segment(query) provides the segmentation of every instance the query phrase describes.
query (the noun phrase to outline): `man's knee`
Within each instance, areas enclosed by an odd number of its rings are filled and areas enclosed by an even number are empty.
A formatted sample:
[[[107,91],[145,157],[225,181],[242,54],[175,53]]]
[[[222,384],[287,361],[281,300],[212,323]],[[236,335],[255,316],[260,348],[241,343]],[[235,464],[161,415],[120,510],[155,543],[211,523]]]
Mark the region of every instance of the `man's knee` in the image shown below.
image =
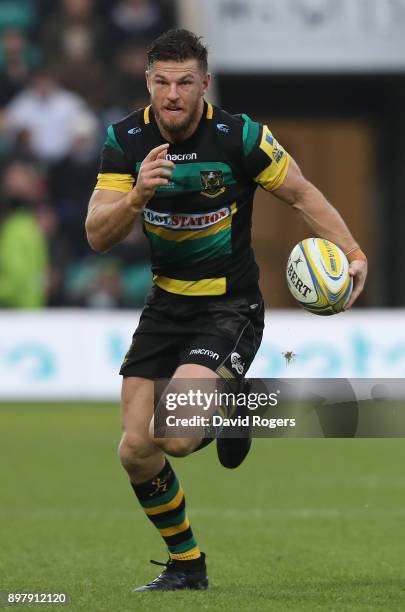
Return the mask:
[[[135,472],[145,466],[155,454],[157,449],[152,446],[150,440],[146,440],[137,435],[131,434],[124,432],[119,445],[118,453],[123,467],[130,473]]]
[[[171,456],[176,457],[184,457],[190,454],[195,450],[199,443],[199,441],[192,438],[155,438],[154,441],[157,446],[165,453]]]

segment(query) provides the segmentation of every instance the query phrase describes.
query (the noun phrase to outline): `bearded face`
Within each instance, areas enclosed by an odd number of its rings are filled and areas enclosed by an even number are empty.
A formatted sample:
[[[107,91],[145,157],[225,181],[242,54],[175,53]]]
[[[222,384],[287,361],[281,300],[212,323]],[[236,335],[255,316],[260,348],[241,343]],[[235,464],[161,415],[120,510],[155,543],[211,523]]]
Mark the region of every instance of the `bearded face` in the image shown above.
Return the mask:
[[[203,97],[208,87],[209,75],[202,73],[197,60],[188,60],[184,62],[164,61],[156,62],[147,74],[148,87],[151,95],[151,102],[158,123],[167,133],[177,137],[188,132],[190,128],[200,117],[203,101]]]

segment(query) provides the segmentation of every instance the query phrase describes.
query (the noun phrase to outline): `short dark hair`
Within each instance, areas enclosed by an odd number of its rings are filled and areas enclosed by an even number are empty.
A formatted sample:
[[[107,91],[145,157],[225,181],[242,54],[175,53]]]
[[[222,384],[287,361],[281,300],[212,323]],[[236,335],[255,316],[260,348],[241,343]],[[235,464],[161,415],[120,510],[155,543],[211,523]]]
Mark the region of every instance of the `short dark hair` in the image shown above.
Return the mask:
[[[164,33],[152,42],[147,52],[148,62],[148,66],[151,67],[155,61],[172,61],[181,62],[191,59],[197,59],[201,68],[206,73],[208,69],[208,63],[207,59],[208,53],[207,48],[201,41],[202,37],[198,36],[192,32],[184,29],[173,29]]]

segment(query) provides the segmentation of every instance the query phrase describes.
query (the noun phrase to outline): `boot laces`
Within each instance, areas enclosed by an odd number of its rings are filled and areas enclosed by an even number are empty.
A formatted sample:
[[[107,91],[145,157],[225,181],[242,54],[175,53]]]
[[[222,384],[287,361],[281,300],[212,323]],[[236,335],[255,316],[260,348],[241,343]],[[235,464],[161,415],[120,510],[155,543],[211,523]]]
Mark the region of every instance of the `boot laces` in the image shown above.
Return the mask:
[[[164,563],[154,560],[151,559],[150,562],[153,564],[164,567],[168,568],[169,567],[172,565],[173,565],[173,560],[171,559]]]
[[[150,559],[150,563],[151,563],[158,566],[164,567],[163,573],[166,571],[173,571],[175,568],[175,562],[173,559],[169,558],[167,562],[165,562],[165,563]]]

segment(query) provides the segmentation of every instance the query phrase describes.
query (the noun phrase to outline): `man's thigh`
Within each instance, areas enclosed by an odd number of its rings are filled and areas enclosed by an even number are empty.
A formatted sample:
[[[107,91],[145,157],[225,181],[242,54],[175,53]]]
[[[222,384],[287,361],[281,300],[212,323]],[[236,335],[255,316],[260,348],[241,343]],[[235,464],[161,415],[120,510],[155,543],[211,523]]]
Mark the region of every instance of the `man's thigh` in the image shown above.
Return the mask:
[[[153,381],[144,378],[128,377],[123,380],[122,390],[121,415],[123,432],[119,448],[120,459],[129,476],[132,483],[137,484],[145,482],[160,472],[164,465],[164,455],[162,451],[156,444],[149,434],[149,426],[153,413]]]
[[[153,416],[154,384],[152,380],[136,377],[128,377],[123,379],[121,398],[121,424],[123,433],[130,437],[133,443],[143,441],[146,446],[150,445],[152,447],[154,443],[150,440],[149,433],[149,425]]]
[[[153,445],[151,438],[151,423],[153,423],[154,409],[154,381],[147,379],[136,377],[128,377],[123,379],[121,403],[121,421],[122,431],[132,437],[142,439]],[[212,379],[212,388],[215,389],[215,382],[218,378],[217,374],[206,367],[195,364],[186,364],[177,368],[172,378],[168,383],[164,393],[170,392],[172,385],[175,385],[175,379],[203,379],[207,380]]]

